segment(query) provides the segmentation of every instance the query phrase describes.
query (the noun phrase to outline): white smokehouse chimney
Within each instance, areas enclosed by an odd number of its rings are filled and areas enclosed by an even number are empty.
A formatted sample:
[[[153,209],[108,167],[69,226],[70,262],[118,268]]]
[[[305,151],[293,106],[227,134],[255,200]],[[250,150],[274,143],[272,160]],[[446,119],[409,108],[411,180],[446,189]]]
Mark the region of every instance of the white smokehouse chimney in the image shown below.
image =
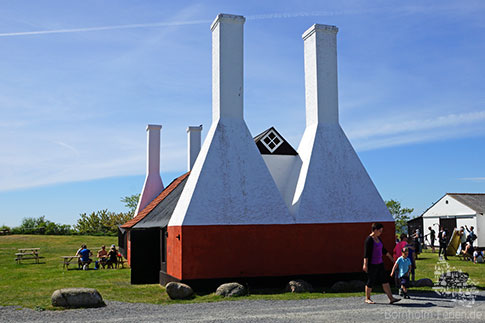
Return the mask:
[[[188,170],[189,172],[192,168],[195,162],[200,151],[201,145],[201,137],[202,125],[198,126],[190,126],[187,128],[188,138]]]
[[[243,119],[243,28],[245,20],[244,16],[240,16],[225,14],[219,14],[211,25],[212,37],[212,92],[213,122],[223,118]]]
[[[306,119],[307,127],[319,123],[338,123],[338,83],[337,66],[336,35],[339,29],[335,26],[315,24],[302,35],[304,42],[305,93],[306,107]]]
[[[160,136],[162,125],[147,125],[146,129],[147,133],[147,173],[145,181],[135,213],[135,216],[142,210],[158,195],[159,195],[164,188],[160,174]]]

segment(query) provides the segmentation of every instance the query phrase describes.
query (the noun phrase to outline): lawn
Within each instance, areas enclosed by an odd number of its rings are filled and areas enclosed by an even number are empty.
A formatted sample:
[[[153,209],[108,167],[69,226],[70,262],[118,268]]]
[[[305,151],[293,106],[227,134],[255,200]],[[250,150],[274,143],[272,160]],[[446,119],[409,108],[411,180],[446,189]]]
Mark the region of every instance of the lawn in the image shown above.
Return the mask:
[[[32,308],[51,309],[50,297],[54,290],[69,287],[85,287],[96,288],[106,300],[112,300],[128,302],[139,302],[159,304],[168,304],[180,302],[211,302],[223,299],[215,294],[203,295],[196,295],[194,299],[183,301],[174,301],[169,299],[163,287],[157,284],[147,285],[130,285],[130,268],[107,270],[63,270],[61,256],[73,255],[82,243],[86,243],[94,254],[102,244],[109,245],[117,243],[117,237],[91,236],[51,236],[29,235],[0,236],[0,301],[0,305],[15,305]],[[252,291],[251,295],[242,297],[242,299],[294,299],[351,296],[363,296],[363,292],[353,293],[329,293],[327,289],[326,292],[294,294],[275,291],[271,293],[259,291]],[[485,287],[485,265],[477,265],[450,257],[449,265],[470,273],[470,278],[481,287]],[[434,280],[435,265],[437,261],[437,254],[425,253],[420,256],[417,265],[416,279],[427,277]],[[40,255],[44,257],[39,264],[34,264],[31,259],[19,264],[14,261],[17,248],[40,247]]]

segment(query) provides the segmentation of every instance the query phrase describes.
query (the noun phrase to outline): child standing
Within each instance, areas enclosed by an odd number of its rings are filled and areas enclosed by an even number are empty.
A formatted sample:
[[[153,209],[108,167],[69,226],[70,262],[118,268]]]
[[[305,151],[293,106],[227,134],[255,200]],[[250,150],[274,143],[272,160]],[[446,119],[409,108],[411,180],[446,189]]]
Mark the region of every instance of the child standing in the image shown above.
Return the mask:
[[[411,269],[411,261],[408,256],[409,256],[409,251],[408,247],[402,248],[402,255],[398,258],[393,267],[391,273],[392,278],[397,268],[398,271],[398,275],[401,287],[400,292],[402,291],[405,299],[409,299],[408,291],[409,281],[409,276]]]

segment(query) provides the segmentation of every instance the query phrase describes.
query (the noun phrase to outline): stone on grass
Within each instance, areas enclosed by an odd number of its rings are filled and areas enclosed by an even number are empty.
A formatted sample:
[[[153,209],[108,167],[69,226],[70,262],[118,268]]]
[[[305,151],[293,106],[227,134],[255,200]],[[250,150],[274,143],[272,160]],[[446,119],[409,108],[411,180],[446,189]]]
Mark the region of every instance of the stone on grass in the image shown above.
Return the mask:
[[[219,286],[216,291],[216,295],[222,296],[225,297],[233,297],[242,296],[246,294],[246,290],[244,286],[236,282],[231,282],[233,283],[226,283]]]
[[[96,289],[90,288],[65,288],[54,291],[51,297],[52,305],[61,307],[70,308],[80,308],[101,307],[106,305],[103,300],[100,294]]]
[[[307,282],[303,280],[292,280],[287,284],[286,289],[287,292],[298,293],[312,292],[313,290],[312,285]]]
[[[365,284],[363,281],[357,280],[353,280],[348,283],[349,287],[350,290],[356,292],[360,292],[365,290]]]
[[[337,281],[330,287],[331,291],[336,293],[347,292],[351,290],[351,287],[349,283],[347,282],[341,281]]]
[[[193,295],[193,291],[191,287],[185,284],[177,282],[171,282],[167,284],[165,288],[167,293],[171,299],[185,299],[189,298]]]
[[[433,281],[431,279],[427,278],[425,278],[417,280],[414,284],[415,287],[433,287],[434,285]]]

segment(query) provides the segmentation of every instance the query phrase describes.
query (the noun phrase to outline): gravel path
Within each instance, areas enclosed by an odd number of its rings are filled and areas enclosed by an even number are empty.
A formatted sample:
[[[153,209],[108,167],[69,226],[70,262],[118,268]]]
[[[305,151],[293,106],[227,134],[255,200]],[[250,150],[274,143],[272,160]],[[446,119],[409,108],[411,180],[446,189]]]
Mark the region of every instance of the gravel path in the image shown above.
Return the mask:
[[[353,322],[428,321],[440,322],[444,321],[485,322],[485,292],[481,291],[477,296],[474,303],[470,307],[466,307],[453,300],[442,297],[432,292],[413,297],[409,300],[404,300],[394,305],[387,305],[387,298],[383,295],[376,295],[372,298],[378,303],[374,305],[363,304],[363,297],[310,299],[306,300],[276,301],[261,300],[255,301],[242,300],[211,303],[163,305],[143,304],[139,303],[107,302],[107,306],[103,308],[56,311],[44,311],[40,312],[28,309],[20,309],[14,306],[0,307],[0,322],[162,322]]]

